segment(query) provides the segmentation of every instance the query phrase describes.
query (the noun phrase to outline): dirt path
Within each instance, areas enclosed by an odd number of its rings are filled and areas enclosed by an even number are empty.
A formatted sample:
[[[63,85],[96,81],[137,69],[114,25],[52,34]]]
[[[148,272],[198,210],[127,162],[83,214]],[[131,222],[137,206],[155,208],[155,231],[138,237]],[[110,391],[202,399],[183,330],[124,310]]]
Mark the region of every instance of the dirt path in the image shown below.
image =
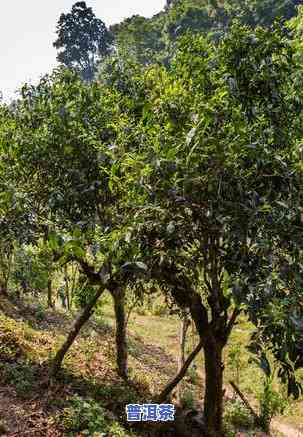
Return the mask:
[[[279,420],[275,419],[272,423],[272,429],[275,431],[277,431],[283,435],[284,435],[288,437],[303,437],[303,432],[299,430],[288,424],[280,422]]]

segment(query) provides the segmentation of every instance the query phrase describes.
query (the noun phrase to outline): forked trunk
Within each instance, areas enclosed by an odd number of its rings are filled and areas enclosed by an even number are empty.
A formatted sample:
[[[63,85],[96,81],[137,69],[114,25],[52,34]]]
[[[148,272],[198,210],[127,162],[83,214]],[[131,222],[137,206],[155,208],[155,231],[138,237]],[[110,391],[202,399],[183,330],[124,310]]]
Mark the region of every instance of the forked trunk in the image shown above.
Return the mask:
[[[223,436],[223,431],[222,427],[223,423],[223,374],[224,366],[222,360],[222,356],[223,348],[221,344],[212,339],[204,344],[205,367],[205,376],[206,380],[204,404],[204,419],[206,427],[207,428],[209,437],[218,437]]]
[[[126,325],[125,300],[125,294],[124,290],[120,289],[116,289],[112,294],[114,302],[114,306],[116,322],[116,339],[117,361],[117,367],[118,373],[123,379],[127,379],[128,371],[128,350],[127,346]]]

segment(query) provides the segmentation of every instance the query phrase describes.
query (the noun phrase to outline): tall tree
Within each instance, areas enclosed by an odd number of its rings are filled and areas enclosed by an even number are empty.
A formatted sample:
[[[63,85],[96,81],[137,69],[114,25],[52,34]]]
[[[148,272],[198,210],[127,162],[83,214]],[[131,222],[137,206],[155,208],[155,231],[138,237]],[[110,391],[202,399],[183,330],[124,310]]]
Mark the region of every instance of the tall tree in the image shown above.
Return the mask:
[[[57,40],[52,44],[58,51],[57,60],[68,68],[72,68],[79,72],[84,80],[91,81],[94,76],[98,62],[111,51],[112,37],[105,24],[99,19],[95,15],[90,7],[87,7],[85,2],[78,2],[73,5],[70,13],[61,15],[57,25]]]
[[[288,352],[292,351],[291,358],[294,362],[303,355],[300,348],[294,351],[294,339],[276,335],[272,344],[269,333],[274,334],[270,319],[263,316],[277,300],[281,303],[291,297],[293,314],[296,322],[302,299],[300,276],[302,272],[302,220],[299,215],[302,208],[302,169],[298,147],[301,136],[302,98],[293,81],[298,72],[291,47],[280,30],[271,31],[259,28],[254,32],[246,27],[238,25],[231,28],[230,32],[218,46],[201,37],[195,38],[187,36],[183,39],[171,69],[157,67],[146,72],[141,122],[136,120],[133,142],[140,141],[138,155],[131,149],[128,159],[124,159],[120,166],[126,176],[123,187],[133,209],[134,234],[142,239],[142,250],[153,277],[160,281],[162,290],[168,292],[179,306],[190,311],[204,350],[206,379],[204,401],[204,418],[208,436],[222,436],[223,392],[223,352],[239,314],[246,310],[255,326],[267,321],[267,340],[282,369],[281,374],[288,383],[289,392],[297,396],[300,390],[288,364]],[[143,95],[138,92],[133,95],[137,115]]]

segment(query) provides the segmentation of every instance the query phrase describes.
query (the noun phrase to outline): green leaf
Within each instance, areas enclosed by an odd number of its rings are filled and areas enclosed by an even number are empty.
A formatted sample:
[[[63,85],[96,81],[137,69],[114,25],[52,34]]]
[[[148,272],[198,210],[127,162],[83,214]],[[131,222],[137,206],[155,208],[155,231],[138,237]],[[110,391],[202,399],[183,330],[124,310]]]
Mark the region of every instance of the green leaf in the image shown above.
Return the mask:
[[[52,232],[50,234],[49,232],[48,239],[49,247],[53,250],[55,251],[56,250],[59,248],[59,239],[56,233]]]

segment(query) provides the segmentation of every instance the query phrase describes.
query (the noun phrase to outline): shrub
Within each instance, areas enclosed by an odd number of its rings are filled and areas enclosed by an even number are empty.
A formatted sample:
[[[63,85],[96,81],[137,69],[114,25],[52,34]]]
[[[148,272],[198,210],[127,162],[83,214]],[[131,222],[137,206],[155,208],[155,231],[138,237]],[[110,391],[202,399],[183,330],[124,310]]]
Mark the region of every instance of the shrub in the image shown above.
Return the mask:
[[[23,363],[18,363],[14,364],[1,364],[1,371],[2,377],[5,382],[13,385],[18,395],[25,398],[31,395],[36,380],[34,370],[29,364]]]
[[[241,345],[239,344],[235,344],[234,346],[233,344],[229,350],[228,357],[228,365],[231,369],[235,378],[237,384],[239,385],[240,383],[240,372],[242,368],[243,364],[243,360],[241,352]]]
[[[187,374],[188,380],[188,381],[194,385],[196,385],[198,381],[198,375],[195,364],[194,366],[193,364],[188,370]]]
[[[250,413],[247,409],[239,400],[233,400],[226,403],[225,409],[225,413],[224,417],[226,424],[230,424],[237,428],[243,427],[248,429],[254,426],[254,420]]]
[[[272,418],[277,415],[282,414],[287,406],[287,400],[278,392],[273,388],[273,377],[265,377],[263,390],[259,393],[258,397],[260,409],[260,424],[262,428],[265,432],[269,431]]]
[[[36,308],[35,315],[36,320],[42,322],[46,317],[46,310],[44,306],[40,303],[39,303]]]
[[[64,410],[63,423],[67,432],[75,433],[92,437],[132,437],[132,434],[128,432],[115,420],[111,417],[109,417],[109,414],[99,403],[92,399],[85,399],[79,396],[75,396],[70,401],[70,405]]]
[[[31,329],[24,324],[16,322],[16,321],[10,318],[0,315],[0,355],[1,359],[6,360],[16,360],[27,356],[33,353],[33,349],[30,343],[33,337]]]
[[[106,424],[104,414],[104,409],[96,402],[92,400],[86,400],[78,396],[76,396],[69,400],[70,405],[64,409],[63,420],[63,424],[68,432],[84,432],[91,436],[98,432],[102,433],[101,435],[105,437],[104,431],[106,427]]]
[[[194,396],[192,391],[187,389],[182,393],[181,399],[181,403],[184,408],[193,409],[194,407]]]

